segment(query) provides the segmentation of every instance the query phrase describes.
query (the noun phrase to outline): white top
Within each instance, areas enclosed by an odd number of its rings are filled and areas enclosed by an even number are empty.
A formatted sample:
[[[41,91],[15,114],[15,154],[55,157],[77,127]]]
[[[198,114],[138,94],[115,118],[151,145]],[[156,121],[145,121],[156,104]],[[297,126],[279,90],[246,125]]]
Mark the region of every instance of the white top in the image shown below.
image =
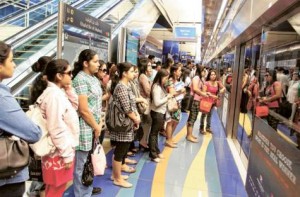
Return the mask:
[[[162,114],[165,114],[167,109],[167,100],[168,102],[167,94],[162,88],[162,87],[156,84],[153,85],[152,96],[152,101],[150,107],[151,110]]]
[[[289,84],[288,93],[287,91],[287,96],[286,96],[288,101],[291,103],[294,103],[298,96],[298,91],[299,83],[300,81],[290,81]]]

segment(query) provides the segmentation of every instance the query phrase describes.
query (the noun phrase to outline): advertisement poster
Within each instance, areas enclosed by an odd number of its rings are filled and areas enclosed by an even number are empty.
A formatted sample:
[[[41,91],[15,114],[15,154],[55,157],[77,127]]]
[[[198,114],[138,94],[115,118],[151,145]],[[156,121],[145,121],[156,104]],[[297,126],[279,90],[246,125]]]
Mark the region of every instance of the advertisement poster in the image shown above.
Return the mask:
[[[246,189],[249,196],[267,196],[271,197],[280,196],[300,196],[300,190],[299,184],[300,174],[300,157],[299,150],[294,146],[285,141],[266,123],[261,118],[256,118],[254,128],[254,136],[251,144],[249,162],[246,183]]]
[[[130,35],[131,34],[127,34],[126,47],[126,56],[125,58],[127,62],[129,62],[134,65],[137,65],[138,51],[139,39],[134,36]]]

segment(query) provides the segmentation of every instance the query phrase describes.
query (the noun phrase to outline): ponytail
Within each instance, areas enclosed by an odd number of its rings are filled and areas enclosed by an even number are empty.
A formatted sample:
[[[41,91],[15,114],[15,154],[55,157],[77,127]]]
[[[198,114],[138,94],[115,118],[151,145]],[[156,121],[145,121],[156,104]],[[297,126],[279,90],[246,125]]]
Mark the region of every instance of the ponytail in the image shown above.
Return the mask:
[[[79,54],[78,61],[74,63],[74,68],[72,73],[73,77],[73,80],[79,72],[83,70],[83,65],[86,60],[88,62],[93,59],[96,54],[96,52],[90,49],[86,49],[84,50]]]

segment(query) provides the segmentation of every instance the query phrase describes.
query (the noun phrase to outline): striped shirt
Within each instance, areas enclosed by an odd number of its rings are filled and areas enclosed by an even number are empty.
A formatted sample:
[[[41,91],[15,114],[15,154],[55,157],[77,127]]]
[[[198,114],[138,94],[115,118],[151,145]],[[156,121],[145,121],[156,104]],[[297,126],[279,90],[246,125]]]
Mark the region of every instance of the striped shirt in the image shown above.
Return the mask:
[[[99,81],[95,76],[89,75],[86,73],[82,71],[80,71],[73,81],[73,86],[76,92],[79,96],[82,95],[86,95],[88,98],[88,107],[91,112],[93,115],[97,123],[100,123],[101,116],[102,100],[102,94],[101,85]],[[92,146],[93,138],[93,128],[91,127],[85,122],[83,118],[79,117],[80,131],[79,142],[79,146],[76,147],[76,150],[88,151],[91,150]]]

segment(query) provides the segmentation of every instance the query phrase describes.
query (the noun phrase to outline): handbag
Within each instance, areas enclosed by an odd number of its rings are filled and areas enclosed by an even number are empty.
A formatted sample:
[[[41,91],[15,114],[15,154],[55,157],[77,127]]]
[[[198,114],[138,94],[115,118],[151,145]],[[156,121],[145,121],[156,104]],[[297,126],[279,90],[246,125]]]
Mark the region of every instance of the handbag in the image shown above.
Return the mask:
[[[103,175],[105,171],[106,165],[106,158],[104,150],[102,146],[99,141],[99,139],[95,139],[94,142],[94,146],[93,153],[91,155],[92,162],[95,176],[99,175]]]
[[[17,174],[29,164],[29,148],[27,142],[15,136],[7,136],[6,134],[2,134],[0,137],[0,179],[11,178],[15,176]]]
[[[199,108],[200,112],[205,113],[209,113],[211,110],[213,103],[211,100],[206,99],[202,99],[200,102],[200,104]]]
[[[167,103],[167,110],[170,112],[174,112],[178,110],[179,108],[178,104],[175,98],[176,97],[173,97],[169,99]]]
[[[258,117],[265,117],[269,115],[269,110],[268,106],[256,106],[255,111],[255,115]]]
[[[91,159],[91,151],[89,151],[86,162],[85,163],[83,169],[81,180],[82,184],[87,187],[91,185],[92,185],[94,177],[94,172],[93,165]]]
[[[39,103],[35,103],[37,104],[31,105],[30,104],[29,109],[26,113],[26,114],[29,118],[31,120],[41,128],[42,132],[42,136],[38,142],[29,145],[30,147],[36,155],[41,157],[44,156],[45,156],[51,153],[54,153],[56,148],[55,147],[50,136],[46,126],[46,119],[44,118],[40,108]]]
[[[193,103],[194,98],[195,97],[189,94],[186,94],[181,102],[181,109],[184,111],[190,111]]]
[[[36,157],[33,155],[31,155],[30,157],[29,168],[28,166],[29,170],[29,178],[30,176],[29,180],[34,181],[44,182],[43,181],[42,166],[41,162],[41,158]]]
[[[115,98],[111,98],[109,103],[105,121],[106,123],[106,125],[109,131],[118,132],[130,132],[133,127],[133,122],[121,108],[118,103],[113,99]]]

